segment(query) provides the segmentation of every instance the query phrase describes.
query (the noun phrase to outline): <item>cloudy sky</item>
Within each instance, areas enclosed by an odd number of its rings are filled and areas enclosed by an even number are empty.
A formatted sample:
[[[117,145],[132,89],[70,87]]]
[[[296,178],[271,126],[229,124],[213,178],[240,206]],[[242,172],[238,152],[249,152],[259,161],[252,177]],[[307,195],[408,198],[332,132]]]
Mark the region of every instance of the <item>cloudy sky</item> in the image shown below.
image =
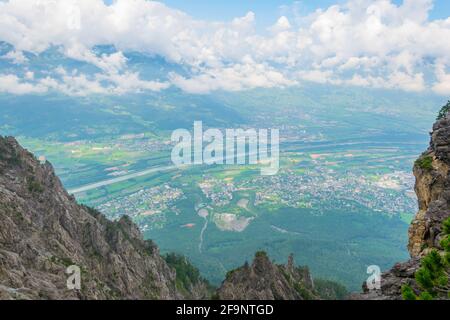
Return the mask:
[[[55,91],[71,95],[104,94],[119,94],[164,90],[173,86],[189,93],[206,94],[217,90],[236,91],[248,89],[296,86],[306,81],[341,86],[356,86],[450,95],[450,5],[448,0],[360,0],[332,1],[230,0],[226,1],[184,0],[149,1],[145,0],[0,0],[0,39],[3,43],[0,55],[0,92],[12,94],[41,94]],[[130,57],[130,53],[163,58],[168,64],[182,67],[183,73],[176,68],[156,77],[142,71]],[[50,52],[56,52],[65,58],[60,64],[51,61]],[[95,48],[110,44],[114,49],[103,53]],[[66,61],[73,61],[92,67],[88,69]]]

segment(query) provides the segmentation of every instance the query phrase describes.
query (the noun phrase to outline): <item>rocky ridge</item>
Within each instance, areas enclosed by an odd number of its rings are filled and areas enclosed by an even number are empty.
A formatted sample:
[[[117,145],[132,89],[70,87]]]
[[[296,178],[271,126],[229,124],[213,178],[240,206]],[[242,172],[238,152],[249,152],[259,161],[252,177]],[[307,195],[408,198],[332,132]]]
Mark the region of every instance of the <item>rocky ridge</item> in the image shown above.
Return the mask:
[[[307,267],[296,267],[292,256],[291,255],[286,265],[277,265],[271,261],[265,252],[257,252],[251,265],[247,264],[228,273],[226,279],[218,290],[217,295],[219,299],[224,300],[311,300],[320,298],[314,287],[314,283],[310,273]]]

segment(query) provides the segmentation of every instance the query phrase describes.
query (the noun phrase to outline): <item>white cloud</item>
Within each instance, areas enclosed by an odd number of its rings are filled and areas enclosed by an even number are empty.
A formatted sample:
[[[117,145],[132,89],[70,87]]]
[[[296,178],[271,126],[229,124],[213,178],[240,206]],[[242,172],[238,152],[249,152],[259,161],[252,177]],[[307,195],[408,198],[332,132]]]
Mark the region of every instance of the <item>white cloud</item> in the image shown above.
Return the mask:
[[[28,60],[23,53],[24,52],[13,50],[4,55],[0,57],[2,59],[11,60],[14,64],[18,64],[18,65],[26,63]]]
[[[96,66],[101,71],[94,76],[72,75],[73,85],[52,75],[60,85],[52,87],[71,93],[85,92],[119,94],[125,92],[139,92],[149,90],[162,90],[171,85],[166,82],[144,80],[127,65],[126,53],[132,51],[162,56],[169,61],[180,64],[190,70],[191,75],[170,74],[171,84],[190,92],[205,93],[217,90],[241,90],[258,87],[286,86],[296,84],[299,80],[326,83],[419,91],[430,89],[439,94],[449,94],[446,69],[450,67],[450,41],[450,19],[430,21],[428,14],[433,0],[404,0],[402,5],[395,5],[391,0],[349,0],[344,4],[318,10],[307,16],[301,16],[297,8],[284,7],[282,16],[263,34],[256,32],[255,23],[257,18],[253,12],[226,22],[210,22],[198,20],[156,1],[134,0],[117,0],[108,6],[101,0],[11,0],[0,2],[0,39],[14,45],[14,61],[24,63],[22,51],[29,51],[38,54],[52,46],[59,46],[65,56]],[[92,50],[95,45],[112,45],[117,49],[116,53],[99,55]],[[442,71],[437,71],[437,60]]]
[[[69,73],[64,68],[60,67],[55,70],[54,76],[49,76],[36,80],[33,72],[26,72],[23,78],[10,74],[0,74],[0,92],[19,95],[24,94],[36,94],[45,93],[51,91],[57,91],[72,96],[84,96],[92,94],[109,94],[120,95],[130,93],[138,93],[146,91],[159,91],[167,88],[171,85],[167,82],[149,81],[141,80],[138,73],[110,74],[105,74],[99,73],[92,76],[88,76],[75,71]]]
[[[165,82],[151,81],[146,81],[141,79],[138,73],[127,72],[122,74],[116,73],[109,74],[99,73],[89,77],[76,71],[69,74],[65,69],[59,68],[58,71],[61,76],[60,79],[56,78],[48,77],[40,81],[40,84],[46,87],[50,90],[60,91],[68,95],[81,96],[92,94],[111,94],[120,95],[130,93],[138,93],[146,91],[159,91],[168,88],[169,84]]]
[[[262,88],[283,87],[293,85],[296,83],[284,77],[283,74],[270,67],[262,64],[247,63],[245,64],[235,64],[231,66],[217,69],[207,69],[203,70],[198,74],[190,78],[186,78],[176,74],[171,74],[171,82],[176,86],[189,93],[206,93],[217,90],[232,91],[238,91],[258,87]]]
[[[269,28],[270,31],[274,33],[277,33],[291,29],[291,25],[287,17],[283,16],[281,17],[280,17],[276,23],[276,24]]]
[[[380,65],[380,59],[377,57],[351,57],[342,63],[340,63],[338,68],[340,71],[353,70],[357,70],[362,69],[366,71],[367,71],[379,65]]]
[[[102,75],[98,75],[98,79],[104,81],[111,82],[114,86],[109,90],[112,92],[118,94],[133,93],[137,93],[147,91],[158,91],[169,88],[170,84],[168,82],[150,81],[141,80],[138,73],[127,72],[122,74]]]
[[[299,74],[300,79],[302,79],[307,81],[319,83],[323,84],[330,83],[334,83],[337,81],[332,77],[334,76],[332,71],[330,70],[325,71],[319,70],[309,70],[307,71],[300,71]]]
[[[450,91],[450,72],[447,73],[443,64],[438,63],[436,67],[436,76],[437,80],[435,84],[433,86],[433,91],[439,94],[445,95],[449,95]]]
[[[95,79],[89,79],[86,75],[80,74],[75,74],[71,75],[65,74],[60,81],[50,77],[40,80],[40,84],[46,86],[48,90],[53,90],[60,91],[68,95],[77,96],[84,96],[90,94],[104,94],[108,93],[108,89],[101,85],[99,81]]]
[[[43,93],[47,91],[46,87],[39,84],[36,85],[31,83],[25,82],[21,79],[15,75],[9,74],[0,74],[0,93],[8,93],[17,95]]]
[[[423,73],[417,73],[412,75],[404,72],[395,72],[390,75],[386,85],[387,88],[396,88],[401,89],[406,91],[419,92],[425,89],[424,77]]]
[[[64,52],[67,57],[80,61],[83,61],[91,64],[108,73],[116,73],[120,71],[125,68],[127,61],[126,57],[120,51],[109,55],[107,54],[103,54],[100,56],[95,55],[91,50],[81,45],[77,44],[74,44],[67,48],[66,48]]]
[[[34,78],[34,73],[30,71],[27,71],[25,74],[25,78],[28,80],[33,80]]]

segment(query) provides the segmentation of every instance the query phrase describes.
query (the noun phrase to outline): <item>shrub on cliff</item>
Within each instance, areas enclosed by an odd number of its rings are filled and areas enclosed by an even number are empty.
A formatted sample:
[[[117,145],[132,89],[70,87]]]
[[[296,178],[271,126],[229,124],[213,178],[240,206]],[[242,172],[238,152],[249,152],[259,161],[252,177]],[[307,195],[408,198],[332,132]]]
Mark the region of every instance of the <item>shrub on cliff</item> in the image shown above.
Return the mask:
[[[450,110],[450,101],[448,101],[447,104],[442,107],[438,114],[437,119],[438,120],[443,119],[447,114]]]
[[[420,292],[415,292],[410,286],[406,285],[402,287],[402,295],[405,300],[430,300],[440,298],[450,298],[450,283],[449,279],[450,273],[450,218],[449,218],[443,222],[443,231],[445,236],[441,242],[444,252],[443,254],[436,250],[432,250],[427,256],[422,259],[421,264],[421,268],[415,273],[415,279],[420,288]]]
[[[184,256],[173,253],[168,253],[164,258],[169,266],[176,270],[176,278],[178,289],[183,289],[189,291],[191,287],[200,282],[204,282],[207,283],[207,281],[202,278],[198,269],[192,265],[188,259]]]
[[[433,164],[433,159],[432,157],[427,155],[428,156],[422,156],[418,159],[416,160],[415,165],[422,169],[427,170],[431,170],[433,169],[432,162]]]

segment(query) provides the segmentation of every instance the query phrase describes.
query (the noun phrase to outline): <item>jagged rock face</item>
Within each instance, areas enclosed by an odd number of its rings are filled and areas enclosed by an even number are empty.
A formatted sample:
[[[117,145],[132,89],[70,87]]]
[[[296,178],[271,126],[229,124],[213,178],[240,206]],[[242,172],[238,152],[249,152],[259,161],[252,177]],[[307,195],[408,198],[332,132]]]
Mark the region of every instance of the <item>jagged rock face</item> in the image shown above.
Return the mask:
[[[222,284],[217,293],[219,299],[224,300],[295,300],[318,299],[319,297],[315,292],[312,278],[307,268],[294,267],[292,257],[286,266],[273,264],[265,253],[257,253],[251,266],[247,264],[240,268],[233,271],[229,272],[226,279]]]
[[[439,247],[441,228],[442,223],[448,215],[449,209],[449,196],[450,186],[448,185],[450,181],[448,176],[449,170],[449,165],[437,158],[435,152],[431,150],[421,157],[433,157],[432,164],[433,169],[423,169],[416,165],[414,169],[416,180],[415,190],[419,201],[419,210],[409,229],[409,241],[408,248],[412,257],[419,257],[428,253],[431,248]]]
[[[382,274],[381,286],[381,290],[369,290],[365,282],[363,286],[363,294],[354,294],[349,297],[352,300],[402,300],[401,289],[403,285],[409,285],[413,288],[418,289],[414,280],[414,276],[420,265],[419,259],[414,258],[404,263],[398,263],[390,270]]]
[[[176,272],[168,266],[151,241],[144,241],[136,225],[125,217],[117,222],[108,221],[104,216],[91,209],[78,205],[73,197],[69,196],[58,179],[49,163],[41,164],[28,152],[20,147],[14,138],[0,138],[0,299],[179,299],[187,297],[179,293],[175,286]],[[70,265],[78,265],[81,269],[81,290],[67,290],[66,268]]]
[[[414,172],[416,179],[416,184],[415,188],[419,201],[419,210],[409,230],[409,243],[408,248],[412,257],[420,257],[429,252],[433,248],[440,248],[441,232],[441,227],[442,223],[450,214],[450,178],[449,174],[450,160],[450,118],[448,117],[436,122],[433,127],[429,149],[422,156],[422,160],[425,156],[432,158],[432,168],[422,168],[417,163],[414,168]]]
[[[442,250],[440,243],[442,239],[442,222],[450,216],[450,177],[449,173],[450,163],[450,115],[443,119],[439,120],[434,124],[429,148],[414,165],[414,174],[416,178],[415,190],[418,197],[419,210],[409,229],[409,241],[408,248],[412,258],[408,262],[398,264],[382,275],[381,290],[371,292],[363,285],[364,295],[354,295],[352,299],[402,299],[401,292],[401,287],[406,284],[410,285],[413,289],[418,289],[413,276],[420,267],[420,258],[427,254],[433,249]]]

